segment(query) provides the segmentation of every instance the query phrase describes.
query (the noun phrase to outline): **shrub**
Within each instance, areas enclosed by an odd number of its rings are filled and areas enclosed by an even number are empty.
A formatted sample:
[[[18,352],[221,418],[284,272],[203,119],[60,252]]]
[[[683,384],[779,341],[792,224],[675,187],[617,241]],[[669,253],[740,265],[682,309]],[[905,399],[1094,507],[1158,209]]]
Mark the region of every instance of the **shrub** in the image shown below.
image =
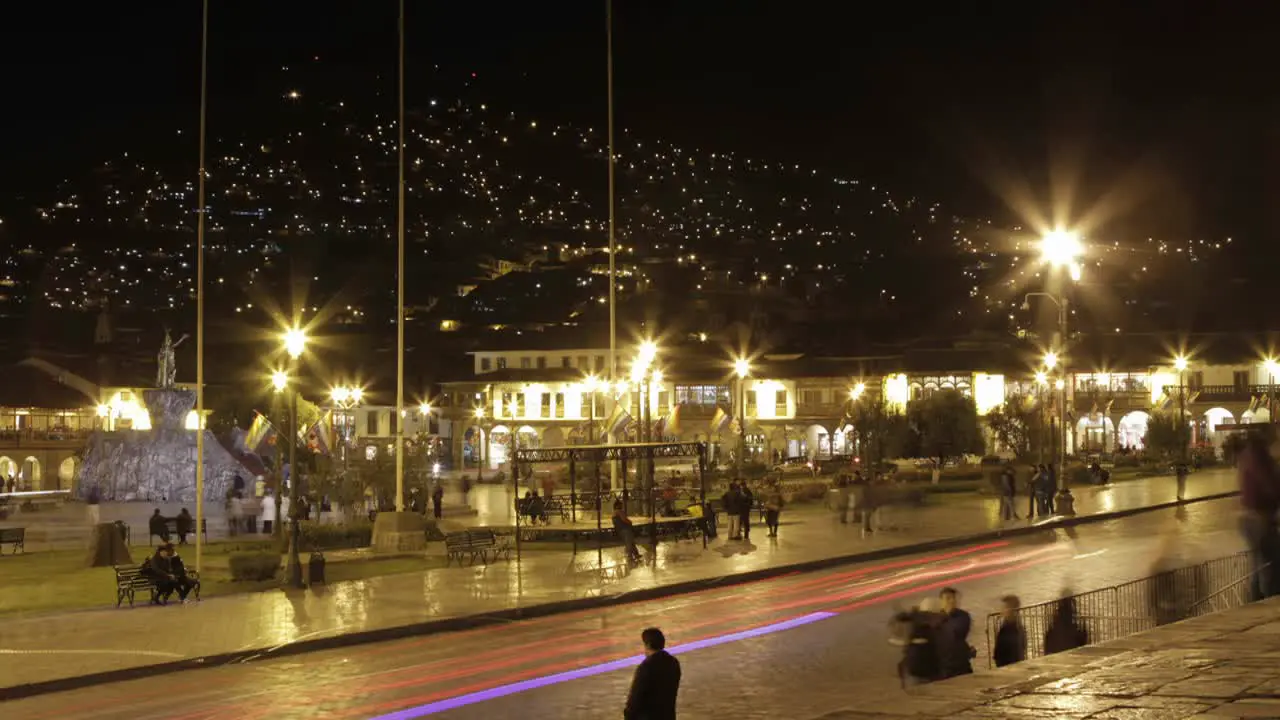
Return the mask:
[[[273,552],[258,552],[254,553],[240,553],[230,554],[229,563],[230,574],[233,581],[264,581],[273,579],[280,568],[282,560],[280,554]]]
[[[302,522],[300,528],[299,552],[324,551],[368,547],[371,543],[373,531],[372,523],[364,522],[356,522],[348,524],[322,524],[311,522]]]

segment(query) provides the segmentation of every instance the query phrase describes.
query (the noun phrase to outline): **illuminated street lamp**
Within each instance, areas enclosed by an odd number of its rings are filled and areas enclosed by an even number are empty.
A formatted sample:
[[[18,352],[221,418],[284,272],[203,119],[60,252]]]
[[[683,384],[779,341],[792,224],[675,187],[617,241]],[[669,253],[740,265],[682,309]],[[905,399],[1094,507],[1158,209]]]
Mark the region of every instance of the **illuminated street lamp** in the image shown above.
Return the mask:
[[[738,481],[742,482],[742,470],[745,451],[745,382],[751,371],[750,362],[744,357],[739,357],[734,360],[734,372],[738,380],[739,432],[739,445],[735,465],[735,476]]]
[[[1078,260],[1084,253],[1084,249],[1079,233],[1065,230],[1059,228],[1046,233],[1040,240],[1041,259],[1050,266],[1067,268],[1073,280],[1079,281],[1081,273],[1081,267]]]
[[[484,449],[487,442],[486,434],[484,429],[483,422],[485,418],[485,411],[483,407],[476,407],[474,410],[474,416],[476,420],[478,433],[476,453],[477,457],[477,485],[482,481],[482,469],[486,454]]]
[[[1263,365],[1269,375],[1268,392],[1268,421],[1273,424],[1275,423],[1275,393],[1276,377],[1280,372],[1280,365],[1275,358],[1268,357],[1264,360]]]
[[[348,449],[351,439],[351,433],[354,417],[349,411],[360,403],[363,397],[363,391],[360,387],[337,386],[330,389],[330,397],[336,409],[341,411],[340,415],[342,428],[341,444],[344,474],[348,466]]]
[[[286,577],[289,585],[296,588],[304,587],[299,553],[300,535],[300,506],[297,490],[299,485],[296,461],[296,450],[298,430],[297,423],[297,391],[295,387],[290,394],[289,463],[290,533]],[[284,349],[290,360],[289,372],[278,370],[273,374],[272,381],[273,387],[279,392],[284,392],[288,387],[291,374],[296,372],[297,362],[305,350],[308,339],[304,331],[296,326],[287,329],[281,338]]]

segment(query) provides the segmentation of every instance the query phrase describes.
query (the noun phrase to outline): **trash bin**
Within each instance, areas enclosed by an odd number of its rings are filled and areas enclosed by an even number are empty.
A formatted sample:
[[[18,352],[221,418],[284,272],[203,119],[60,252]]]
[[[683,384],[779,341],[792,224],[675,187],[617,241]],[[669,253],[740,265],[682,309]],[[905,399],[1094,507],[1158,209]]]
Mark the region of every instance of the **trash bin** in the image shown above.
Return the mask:
[[[317,583],[327,583],[325,579],[325,559],[322,553],[318,552],[312,552],[309,558],[308,567],[308,584],[313,585]]]

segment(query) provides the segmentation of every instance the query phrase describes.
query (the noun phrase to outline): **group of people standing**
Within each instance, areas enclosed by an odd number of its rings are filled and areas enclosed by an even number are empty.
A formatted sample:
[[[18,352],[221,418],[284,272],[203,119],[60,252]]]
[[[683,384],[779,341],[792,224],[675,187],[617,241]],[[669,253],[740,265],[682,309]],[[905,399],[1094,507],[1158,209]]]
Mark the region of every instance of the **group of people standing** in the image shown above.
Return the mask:
[[[1055,494],[1057,490],[1057,479],[1053,464],[1032,465],[1032,473],[1027,483],[1028,495],[1027,519],[1030,520],[1038,515],[1042,517],[1055,515]],[[1017,481],[1015,467],[1010,463],[1006,463],[1000,473],[1000,509],[1001,519],[1006,521],[1021,519],[1016,510]]]
[[[747,482],[731,482],[726,491],[721,497],[723,512],[728,516],[728,540],[750,540],[751,514],[756,507],[757,499]],[[769,537],[777,537],[780,516],[784,503],[780,487],[775,483],[765,489],[761,502]]]

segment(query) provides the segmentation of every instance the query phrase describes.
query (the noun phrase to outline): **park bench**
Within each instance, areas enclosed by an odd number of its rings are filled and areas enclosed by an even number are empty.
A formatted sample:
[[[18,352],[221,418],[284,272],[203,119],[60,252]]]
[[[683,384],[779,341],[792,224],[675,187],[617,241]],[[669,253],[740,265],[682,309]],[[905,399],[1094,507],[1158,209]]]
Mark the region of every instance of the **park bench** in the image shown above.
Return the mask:
[[[177,517],[165,518],[165,524],[167,532],[170,538],[177,538]],[[207,517],[201,520],[201,532],[206,542],[208,541],[207,528]],[[165,542],[165,538],[153,532],[149,532],[149,546],[153,545],[153,538],[159,538]]]
[[[0,554],[3,554],[3,545],[8,544],[13,546],[13,554],[16,554],[20,548],[25,554],[24,538],[25,540],[25,528],[21,527],[17,528],[0,528]]]
[[[504,553],[509,560],[510,547],[506,538],[498,536],[492,529],[473,529],[445,534],[446,558],[446,567],[456,558],[460,566],[464,555],[469,555],[472,566],[478,558],[487,565],[491,553],[495,560]]]
[[[544,511],[549,518],[553,514],[557,514],[561,518],[562,522],[568,522],[570,518],[570,504],[562,497],[552,496],[544,501]]]
[[[117,607],[119,607],[126,598],[132,608],[135,601],[136,593],[141,590],[147,590],[151,601],[156,600],[156,586],[150,579],[142,574],[142,565],[128,567],[114,566],[116,587]],[[200,595],[200,582],[198,572],[187,570],[186,575],[193,583],[192,593],[198,599]]]

